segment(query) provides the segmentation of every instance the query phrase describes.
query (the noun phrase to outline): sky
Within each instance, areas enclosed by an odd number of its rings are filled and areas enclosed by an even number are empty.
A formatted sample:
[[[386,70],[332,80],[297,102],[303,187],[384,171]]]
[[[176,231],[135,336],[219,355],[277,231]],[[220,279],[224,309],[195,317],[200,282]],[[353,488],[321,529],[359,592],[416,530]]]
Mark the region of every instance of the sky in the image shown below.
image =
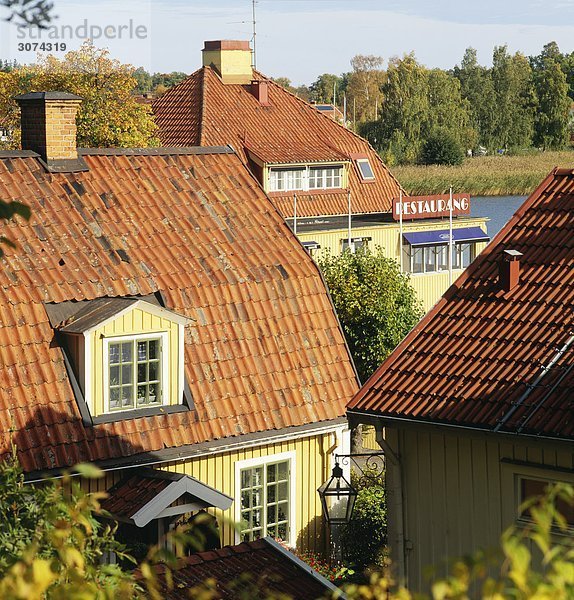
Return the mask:
[[[350,70],[350,59],[357,54],[373,54],[386,59],[414,51],[417,60],[430,67],[450,68],[459,63],[466,48],[471,46],[477,49],[480,63],[490,65],[493,46],[507,44],[511,52],[520,51],[528,55],[539,53],[545,43],[556,40],[563,52],[574,51],[574,0],[292,0],[256,0],[256,67],[267,75],[288,77],[294,85],[310,84],[322,73],[340,74]],[[56,18],[48,31],[18,29],[14,24],[0,23],[0,58],[26,63],[35,60],[35,50],[50,51],[60,57],[67,50],[76,49],[86,37],[93,37],[96,46],[109,48],[113,57],[154,72],[182,71],[189,73],[201,66],[201,51],[204,40],[225,39],[253,39],[252,0],[100,0],[94,3],[83,0],[54,0]]]

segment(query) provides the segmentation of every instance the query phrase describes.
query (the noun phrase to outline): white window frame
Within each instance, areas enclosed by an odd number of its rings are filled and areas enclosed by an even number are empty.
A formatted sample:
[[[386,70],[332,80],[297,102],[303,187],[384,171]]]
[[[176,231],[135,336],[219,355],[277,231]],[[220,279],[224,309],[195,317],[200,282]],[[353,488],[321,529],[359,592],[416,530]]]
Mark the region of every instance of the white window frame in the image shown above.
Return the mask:
[[[427,252],[435,252],[434,263],[436,267],[438,265],[437,256],[437,248],[448,248],[448,244],[439,244],[420,246],[412,246],[407,243],[404,246],[406,252],[410,274],[415,276],[448,272],[449,268],[448,263],[448,249],[446,255],[447,261],[444,268],[440,269],[436,268],[432,270],[426,270],[427,261],[425,257]],[[469,266],[476,257],[476,242],[470,242],[456,242],[453,245],[453,259],[452,266],[453,270],[463,270],[469,267],[458,266],[456,261],[460,256],[460,246],[469,244],[471,255]],[[418,272],[414,271],[414,250],[423,250],[423,270]]]
[[[335,189],[343,189],[345,174],[345,163],[333,163],[335,164],[319,165],[283,166],[270,166],[268,172],[268,192],[274,192],[305,191],[311,191]],[[291,187],[280,189],[275,188],[276,182],[271,173],[286,172],[290,173],[297,172],[301,172],[301,187]],[[321,180],[324,184],[320,187],[310,187],[311,171],[321,171]],[[338,185],[326,185],[329,180],[334,183],[338,179]],[[333,173],[328,174],[329,171],[333,171]],[[335,171],[339,171],[338,175]]]
[[[502,480],[501,495],[503,524],[515,523],[520,526],[532,522],[520,512],[520,506],[522,502],[521,485],[521,479],[529,479],[543,481],[550,483],[561,482],[574,485],[574,475],[571,471],[550,466],[527,464],[509,461],[504,461],[501,465]],[[561,536],[566,535],[570,537],[574,531],[570,526],[566,532],[552,530],[554,535]]]
[[[169,378],[169,336],[168,332],[163,331],[161,332],[144,332],[139,334],[108,337],[103,338],[103,342],[102,346],[103,350],[102,364],[103,368],[103,387],[104,409],[104,414],[121,414],[122,412],[143,410],[159,406],[164,406],[170,404],[170,396],[171,382]],[[161,402],[139,407],[135,405],[131,407],[111,409],[109,403],[109,345],[113,343],[143,340],[158,339],[162,340],[160,349],[161,357],[160,361],[161,367],[160,385],[161,393]],[[134,372],[135,381],[137,379],[137,372]]]
[[[296,451],[284,452],[235,462],[235,472],[234,517],[235,521],[238,526],[235,535],[236,543],[241,543],[241,533],[239,529],[239,525],[241,521],[241,471],[248,468],[259,467],[265,468],[269,464],[287,461],[289,462],[289,530],[288,540],[284,540],[290,547],[295,547],[296,543],[296,506],[295,504],[297,496],[296,491],[297,483],[296,470]],[[265,527],[262,532],[267,536],[266,527],[266,513],[265,515]]]

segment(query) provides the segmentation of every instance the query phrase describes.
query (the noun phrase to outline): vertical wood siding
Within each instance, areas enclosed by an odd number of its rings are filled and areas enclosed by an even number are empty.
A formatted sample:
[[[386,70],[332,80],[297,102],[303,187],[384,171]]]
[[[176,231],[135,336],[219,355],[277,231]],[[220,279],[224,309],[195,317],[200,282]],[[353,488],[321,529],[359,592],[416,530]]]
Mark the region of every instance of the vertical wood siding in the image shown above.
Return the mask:
[[[440,574],[445,574],[446,559],[455,558],[478,549],[498,549],[501,532],[515,521],[518,505],[516,475],[523,467],[515,465],[518,461],[527,463],[532,471],[550,478],[569,480],[568,475],[550,470],[555,467],[574,470],[574,449],[572,445],[508,440],[503,437],[494,437],[469,434],[458,435],[410,430],[398,430],[403,479],[405,538],[407,542],[406,563],[408,582],[415,590],[425,590],[425,571],[431,566]],[[389,521],[395,516],[390,512]]]

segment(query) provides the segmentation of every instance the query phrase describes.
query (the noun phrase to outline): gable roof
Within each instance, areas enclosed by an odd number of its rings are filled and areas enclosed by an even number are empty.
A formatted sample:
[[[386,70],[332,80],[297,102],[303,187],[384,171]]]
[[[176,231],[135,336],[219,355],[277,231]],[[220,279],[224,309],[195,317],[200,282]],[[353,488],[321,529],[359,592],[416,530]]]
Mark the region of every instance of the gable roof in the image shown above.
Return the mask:
[[[203,146],[231,144],[246,165],[254,156],[261,162],[272,164],[352,160],[357,154],[369,158],[376,179],[364,183],[354,163],[349,170],[349,184],[352,200],[352,212],[356,214],[390,212],[392,198],[399,197],[400,186],[368,142],[258,72],[254,71],[254,79],[267,81],[269,89],[269,104],[264,106],[251,94],[249,85],[225,84],[212,67],[202,67],[177,86],[170,89],[152,104],[163,145],[181,145],[198,144]],[[318,192],[297,192],[297,212],[300,217],[343,215],[348,213],[347,189]],[[293,191],[285,194],[276,192],[270,195],[285,219],[293,216]]]
[[[490,244],[365,384],[349,405],[348,414],[368,414],[402,422],[434,423],[562,439],[574,439],[574,240],[574,171],[555,169],[543,182]],[[519,284],[506,294],[500,287],[498,264],[505,250],[521,251]]]
[[[109,495],[102,503],[102,509],[111,513],[113,517],[132,522],[139,527],[143,527],[153,520],[162,516],[163,511],[176,501],[186,497],[192,502],[179,507],[179,514],[211,507],[216,507],[223,511],[227,510],[233,502],[232,498],[190,476],[180,473],[145,468],[137,470],[124,478],[108,491]]]
[[[341,599],[347,597],[337,587],[271,538],[266,537],[250,542],[244,542],[238,545],[194,554],[179,561],[176,567],[172,569],[173,585],[168,586],[165,578],[160,575],[158,579],[161,597],[167,600],[177,600],[189,597],[189,590],[204,583],[209,579],[214,579],[219,598],[223,600],[236,600],[247,597],[257,600],[263,600],[269,597],[269,592],[282,593],[295,600],[313,600],[328,597],[332,594]],[[161,573],[166,569],[158,565],[156,572]]]
[[[357,390],[357,380],[338,321],[317,267],[235,154],[227,148],[198,149],[90,150],[81,153],[90,171],[75,173],[47,173],[33,152],[0,154],[0,198],[28,203],[33,215],[29,223],[18,220],[5,224],[3,233],[18,246],[6,249],[0,270],[0,454],[8,453],[15,442],[24,471],[32,471],[69,466],[84,461],[109,461],[206,442],[330,421],[343,415],[345,403]],[[185,328],[185,375],[194,399],[194,410],[123,420],[89,426],[84,424],[67,374],[63,352],[47,314],[45,304],[146,295],[161,292],[167,308],[191,320]]]

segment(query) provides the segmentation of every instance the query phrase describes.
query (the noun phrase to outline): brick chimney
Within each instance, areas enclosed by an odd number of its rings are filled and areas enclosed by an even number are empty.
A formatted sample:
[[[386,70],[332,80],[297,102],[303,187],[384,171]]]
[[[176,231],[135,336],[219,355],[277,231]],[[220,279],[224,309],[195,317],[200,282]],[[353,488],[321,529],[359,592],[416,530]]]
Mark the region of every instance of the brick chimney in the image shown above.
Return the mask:
[[[248,41],[228,40],[220,40],[216,41],[205,41],[202,52],[203,60],[203,66],[208,66],[214,69],[220,76],[224,84],[237,84],[246,85],[251,84],[253,77],[251,48]]]
[[[71,172],[88,170],[82,158],[78,156],[76,137],[77,130],[76,123],[76,114],[82,101],[81,97],[66,92],[33,92],[15,98],[21,108],[21,146],[23,150],[30,150],[39,154],[47,170],[54,172]]]
[[[253,80],[251,83],[251,93],[259,102],[263,106],[269,106],[269,84],[267,80]]]
[[[524,255],[520,252],[515,250],[504,250],[502,258],[499,263],[499,280],[501,289],[505,292],[509,292],[519,284],[520,276],[520,258]]]

